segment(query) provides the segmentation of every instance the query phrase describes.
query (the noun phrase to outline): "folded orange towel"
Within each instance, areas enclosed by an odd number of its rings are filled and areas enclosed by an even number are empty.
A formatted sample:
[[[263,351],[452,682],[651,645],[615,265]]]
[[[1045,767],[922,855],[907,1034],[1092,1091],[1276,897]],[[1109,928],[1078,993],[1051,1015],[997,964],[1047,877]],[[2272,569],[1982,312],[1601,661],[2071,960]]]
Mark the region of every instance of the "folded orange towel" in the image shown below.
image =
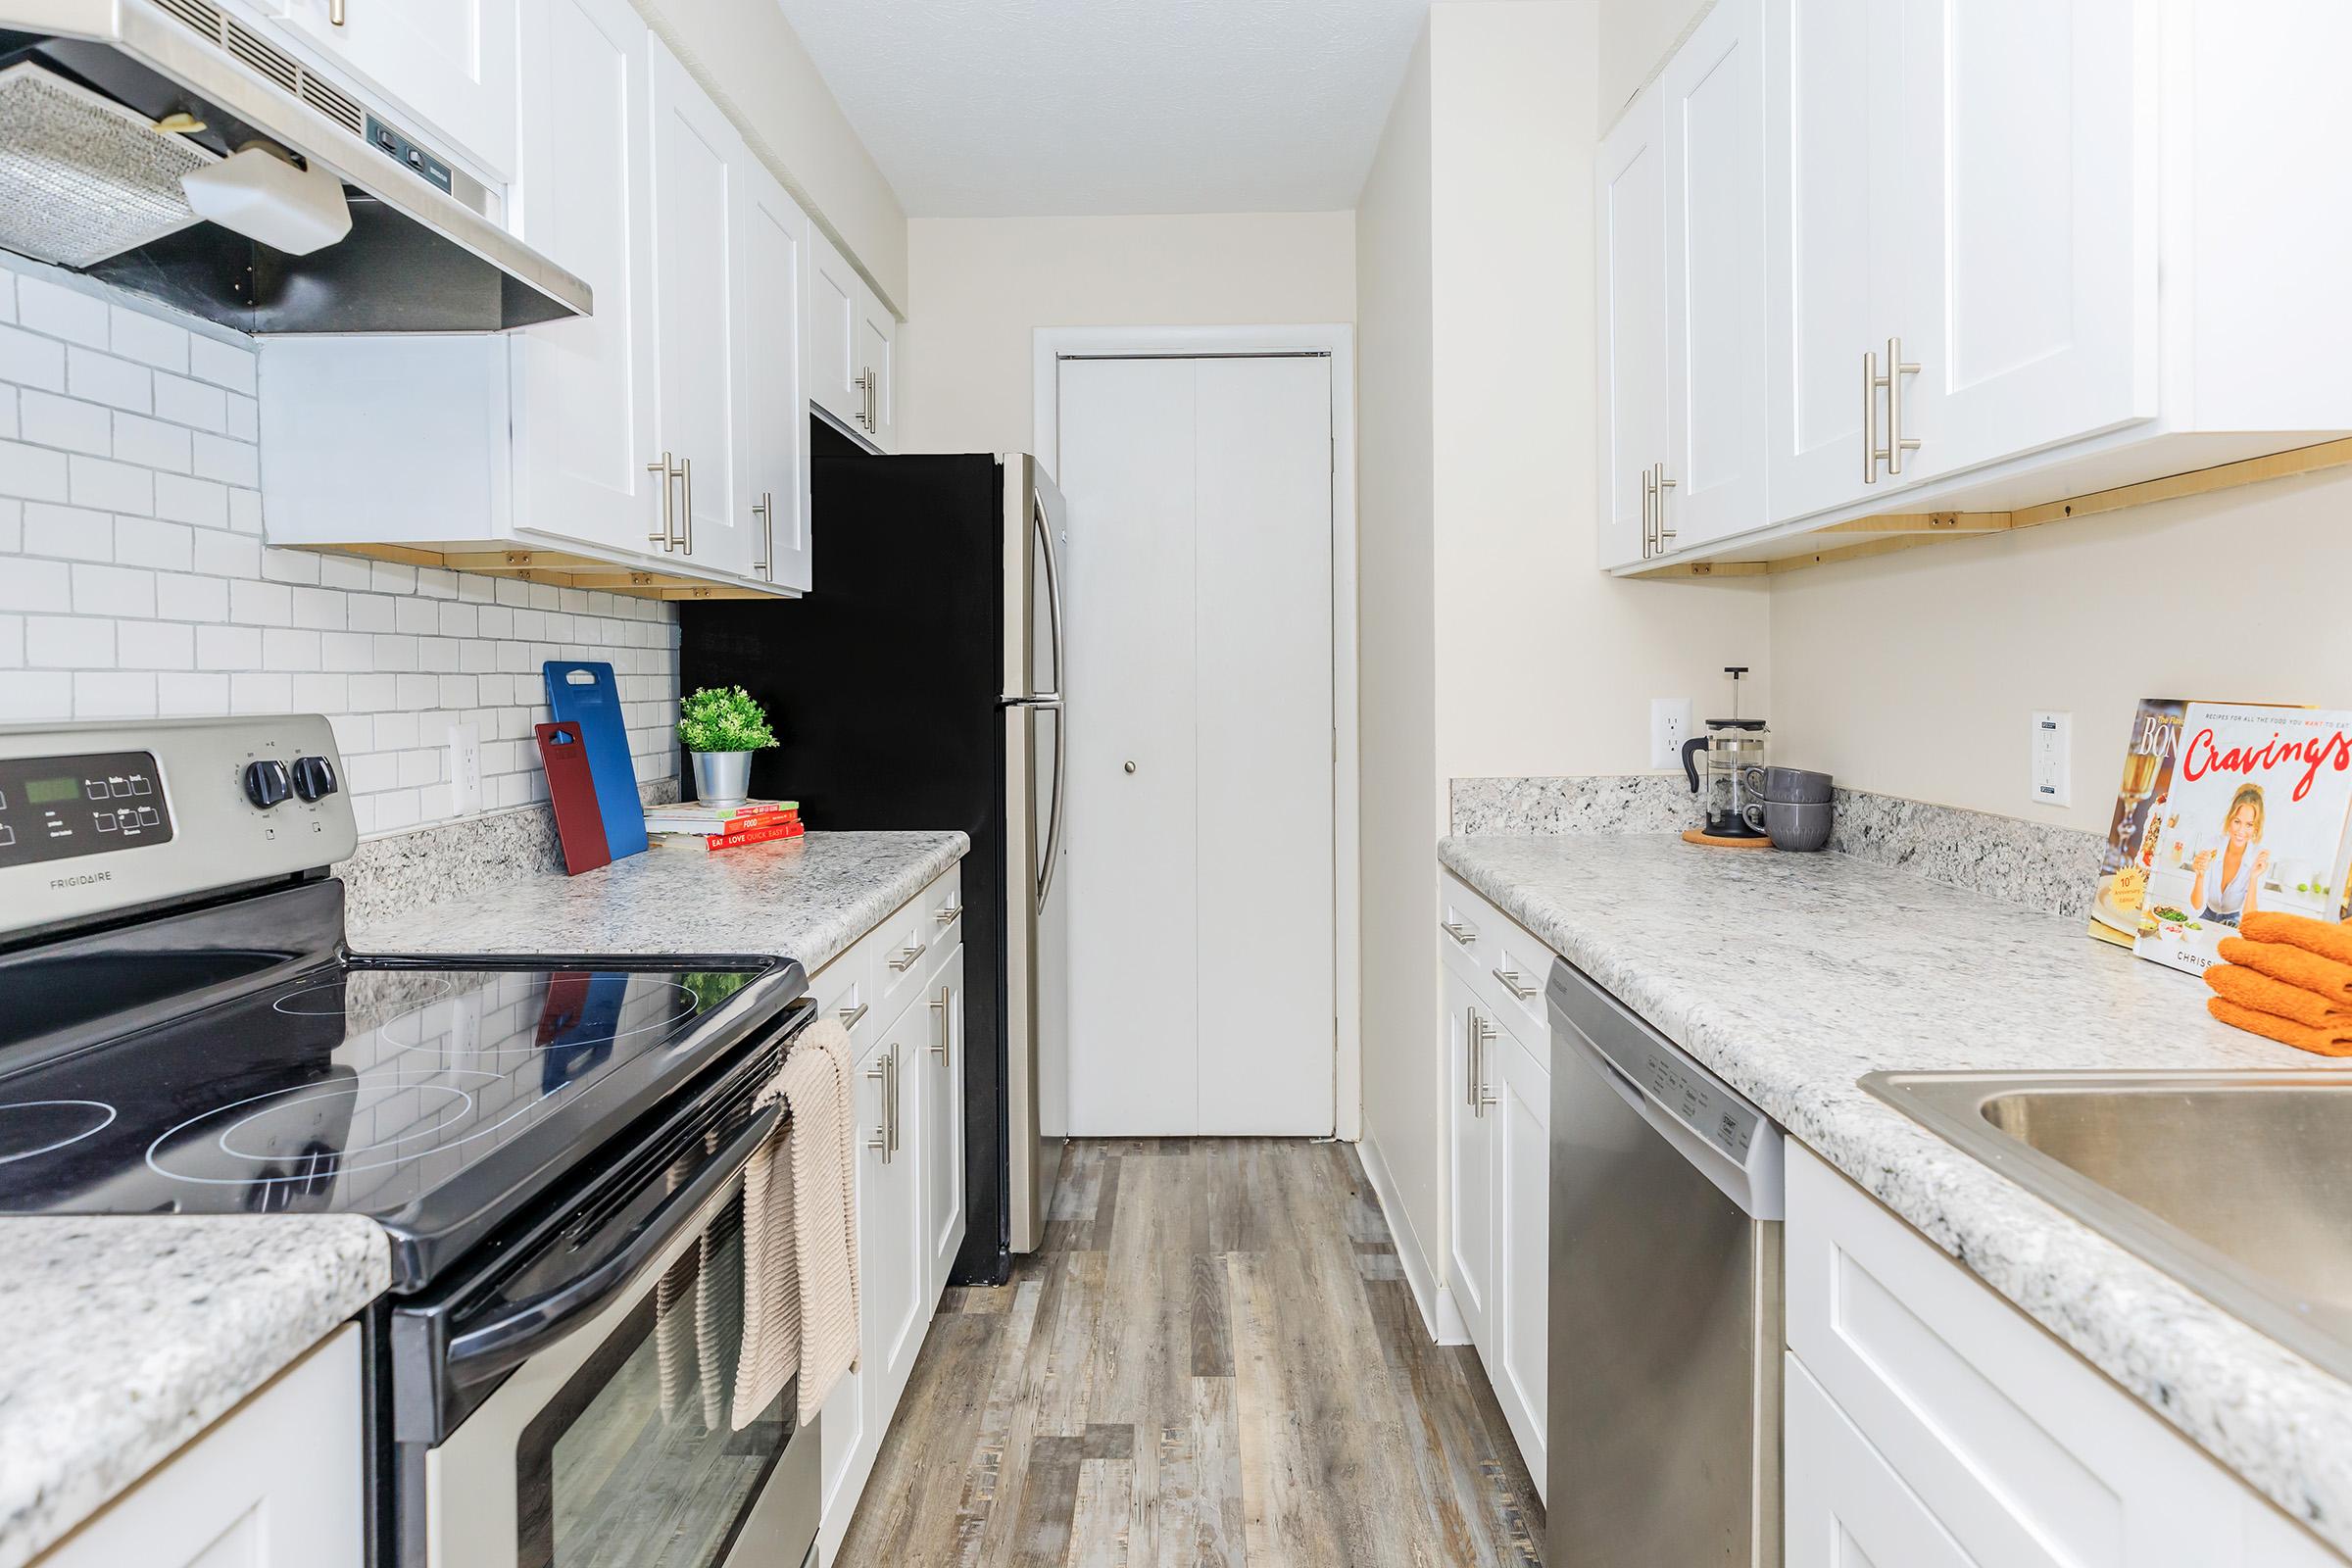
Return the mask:
[[[2239,934],[2248,940],[2288,945],[2304,949],[2338,963],[2352,964],[2352,927],[2300,915],[2273,912],[2259,912],[2244,916]]]
[[[2276,1015],[2313,1028],[2352,1028],[2352,1010],[2332,1005],[2327,996],[2275,979],[2253,969],[2233,962],[2209,966],[2202,974],[2208,986],[2220,997],[2244,1007]]]
[[[2352,1006],[2352,964],[2332,960],[2303,947],[2235,937],[2222,940],[2217,953],[2227,963],[2245,966],[2283,983],[2316,993],[2333,1004]]]
[[[2245,1007],[2218,996],[2208,1000],[2208,1008],[2212,1015],[2224,1022],[2300,1050],[2331,1057],[2352,1056],[2352,1026],[2314,1028],[2280,1016]]]

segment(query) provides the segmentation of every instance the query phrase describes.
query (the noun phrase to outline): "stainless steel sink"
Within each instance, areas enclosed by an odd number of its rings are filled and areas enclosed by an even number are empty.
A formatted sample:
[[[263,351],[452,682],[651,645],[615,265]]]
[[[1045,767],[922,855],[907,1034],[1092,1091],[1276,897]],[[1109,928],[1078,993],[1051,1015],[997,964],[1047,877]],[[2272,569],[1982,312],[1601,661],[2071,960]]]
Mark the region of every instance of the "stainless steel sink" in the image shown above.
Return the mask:
[[[2050,1202],[2340,1377],[2352,1379],[2352,1073],[2143,1071],[2089,1073],[1871,1073],[1860,1086]]]

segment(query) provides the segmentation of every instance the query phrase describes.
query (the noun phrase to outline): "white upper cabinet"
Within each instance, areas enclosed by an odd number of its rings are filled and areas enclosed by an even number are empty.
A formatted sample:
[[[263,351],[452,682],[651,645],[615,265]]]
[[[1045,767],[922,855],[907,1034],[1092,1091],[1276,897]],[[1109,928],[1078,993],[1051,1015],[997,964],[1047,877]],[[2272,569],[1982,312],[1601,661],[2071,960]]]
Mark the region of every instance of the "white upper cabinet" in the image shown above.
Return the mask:
[[[1876,477],[1865,438],[1865,409],[1873,394],[1860,383],[1875,325],[1891,307],[1873,298],[1874,277],[1885,270],[1874,251],[1870,113],[1874,86],[1873,30],[1881,0],[1770,0],[1765,32],[1765,242],[1768,461],[1767,487],[1773,514],[1791,515],[1820,511],[1859,496]]]
[[[652,49],[654,308],[656,348],[656,463],[666,463],[665,491],[648,538],[657,548],[709,567],[748,574],[758,531],[737,490],[744,473],[739,462],[736,357],[744,351],[740,303],[732,286],[738,234],[745,220],[751,158],[738,131],[659,39]]]
[[[1652,527],[1652,493],[1667,445],[1667,360],[1664,146],[1659,95],[1653,89],[1637,99],[1602,144],[1594,185],[1598,309],[1600,555],[1604,567],[1640,561],[1659,553]]]
[[[1934,477],[2157,415],[2157,151],[2155,8],[2131,0],[1900,0],[1899,59],[1881,63],[1902,87],[1872,134],[1901,154],[1891,184],[1910,232],[1901,251],[1896,312],[1870,335],[1900,338],[1902,359],[1921,367],[1899,403],[1900,436],[1920,439],[1915,472]],[[1881,401],[1890,431],[1898,406]]]
[[[516,173],[517,0],[264,0],[284,24],[423,122],[408,128],[423,136],[438,131],[448,153],[465,155],[487,175],[506,178]]]
[[[737,362],[740,427],[736,452],[744,469],[736,488],[736,503],[748,508],[752,554],[747,570],[763,581],[806,591],[812,581],[808,500],[808,422],[802,389],[801,310],[808,227],[805,215],[763,166],[749,163],[733,283],[745,338]]]
[[[861,429],[862,403],[857,364],[860,327],[862,279],[825,236],[811,224],[806,284],[805,332],[808,398],[847,428]]]
[[[898,439],[895,352],[898,324],[895,317],[860,279],[856,360],[858,375],[853,383],[859,395],[859,423],[875,445],[885,452],[896,450]]]
[[[2307,64],[2352,51],[2352,7],[2240,7],[2213,0],[1726,0],[1708,14],[1599,148],[1595,171],[1603,565],[1625,572],[1745,569],[1838,545],[1870,550],[1888,537],[1995,531],[2074,514],[2064,505],[2140,481],[2212,468],[2216,485],[2267,472],[2228,466],[2352,432],[2352,381],[2319,370],[2352,346],[2352,324],[2310,258],[2352,250],[2352,207],[2305,199],[2335,176],[2329,154],[2352,136],[2352,106]],[[1663,378],[1649,372],[1646,345],[1662,333],[1668,348]],[[1664,216],[1653,247],[1648,212],[1654,194]]]
[[[661,482],[646,466],[659,453],[655,427],[650,33],[628,0],[524,0],[517,220],[522,238],[590,283],[595,314],[513,333],[515,520],[532,531],[640,554],[660,549],[648,536],[658,524]]]
[[[1762,0],[1722,0],[1669,64],[1657,84],[1663,119],[1668,424],[1662,477],[1671,482],[1657,515],[1678,549],[1747,530],[1766,521],[1765,276],[1756,260],[1763,245],[1764,170],[1762,124],[1763,54]]]

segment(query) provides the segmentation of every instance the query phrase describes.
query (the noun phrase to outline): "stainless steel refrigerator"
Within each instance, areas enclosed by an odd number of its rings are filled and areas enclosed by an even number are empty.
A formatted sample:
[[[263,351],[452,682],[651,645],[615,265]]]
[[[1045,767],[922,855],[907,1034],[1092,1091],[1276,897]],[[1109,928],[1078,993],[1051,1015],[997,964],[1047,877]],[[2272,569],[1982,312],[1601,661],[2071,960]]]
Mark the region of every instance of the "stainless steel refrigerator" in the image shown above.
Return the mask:
[[[819,424],[811,466],[812,591],[802,601],[691,603],[681,607],[680,686],[742,685],[766,706],[780,744],[753,761],[754,794],[799,800],[810,830],[961,828],[973,842],[963,868],[967,982],[965,1078],[967,1237],[953,1277],[960,1284],[1003,1281],[1012,1253],[1035,1250],[1042,1238],[1065,1128],[1066,908],[1057,867],[1065,843],[1064,595],[1069,539],[1066,509],[1049,477],[1029,455],[865,456]]]

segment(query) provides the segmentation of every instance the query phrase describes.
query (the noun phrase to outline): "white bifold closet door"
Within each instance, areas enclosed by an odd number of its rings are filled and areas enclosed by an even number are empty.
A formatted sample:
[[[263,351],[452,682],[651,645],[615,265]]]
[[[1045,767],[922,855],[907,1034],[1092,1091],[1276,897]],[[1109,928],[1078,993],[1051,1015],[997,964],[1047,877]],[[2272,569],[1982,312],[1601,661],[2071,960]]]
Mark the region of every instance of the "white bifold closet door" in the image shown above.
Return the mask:
[[[1071,512],[1068,610],[1070,994],[1069,1131],[1076,1136],[1330,1134],[1334,1124],[1335,984],[1331,378],[1325,356],[1065,360],[1058,366],[1059,480]]]

